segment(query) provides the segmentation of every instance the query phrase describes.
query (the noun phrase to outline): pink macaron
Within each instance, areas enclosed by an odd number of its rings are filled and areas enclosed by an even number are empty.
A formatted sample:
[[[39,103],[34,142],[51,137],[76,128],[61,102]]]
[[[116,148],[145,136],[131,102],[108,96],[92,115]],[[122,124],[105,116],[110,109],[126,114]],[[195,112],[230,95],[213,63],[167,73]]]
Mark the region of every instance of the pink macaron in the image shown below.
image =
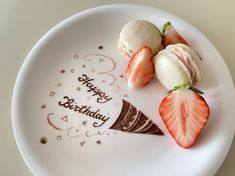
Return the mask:
[[[183,44],[178,43],[173,45],[168,45],[165,49],[161,51],[154,57],[155,71],[156,76],[160,83],[164,86],[169,90],[173,89],[176,86],[187,84],[195,85],[199,80],[200,76],[200,72],[199,70],[198,63],[200,62],[200,58],[198,55],[190,46]]]

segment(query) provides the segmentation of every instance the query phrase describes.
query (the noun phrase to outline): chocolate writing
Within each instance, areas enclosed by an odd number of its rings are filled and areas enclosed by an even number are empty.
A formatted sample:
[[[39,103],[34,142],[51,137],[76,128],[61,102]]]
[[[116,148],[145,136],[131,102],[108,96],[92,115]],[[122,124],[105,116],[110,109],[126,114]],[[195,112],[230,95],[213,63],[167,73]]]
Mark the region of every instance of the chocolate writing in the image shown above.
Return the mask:
[[[90,78],[85,74],[84,74],[80,77],[78,77],[78,81],[80,82],[88,88],[87,92],[92,92],[92,96],[98,96],[97,101],[99,103],[105,103],[111,100],[113,98],[107,95],[106,94],[106,93],[102,91],[94,85],[93,85],[92,81],[93,81],[95,80]]]
[[[102,122],[94,122],[93,125],[95,127],[99,127],[103,125],[110,117],[105,116],[100,113],[100,109],[93,111],[91,106],[85,105],[78,106],[74,99],[72,98],[67,97],[69,96],[64,96],[62,101],[60,101],[59,100],[58,105],[69,109],[79,113],[98,120]]]

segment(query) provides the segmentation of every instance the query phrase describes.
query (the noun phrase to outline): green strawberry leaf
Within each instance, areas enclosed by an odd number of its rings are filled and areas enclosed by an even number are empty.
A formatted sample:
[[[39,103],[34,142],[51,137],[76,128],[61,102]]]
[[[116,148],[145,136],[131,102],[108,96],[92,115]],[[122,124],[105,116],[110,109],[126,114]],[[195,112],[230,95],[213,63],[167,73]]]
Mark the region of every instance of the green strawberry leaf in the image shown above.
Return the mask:
[[[169,93],[173,91],[180,90],[191,90],[196,93],[199,94],[203,94],[205,93],[201,91],[195,87],[191,86],[193,85],[188,84],[184,84],[184,85],[175,86],[172,90],[167,93]]]
[[[171,27],[171,23],[169,21],[167,22],[163,25],[163,27],[161,33],[161,34],[163,37],[166,31],[167,30]]]

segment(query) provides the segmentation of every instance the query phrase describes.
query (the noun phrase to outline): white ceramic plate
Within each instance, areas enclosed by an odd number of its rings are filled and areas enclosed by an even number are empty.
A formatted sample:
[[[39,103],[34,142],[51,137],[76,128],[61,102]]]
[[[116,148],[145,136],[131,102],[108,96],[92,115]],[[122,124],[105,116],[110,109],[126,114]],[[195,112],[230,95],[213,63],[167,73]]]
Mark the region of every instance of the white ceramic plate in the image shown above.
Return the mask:
[[[221,56],[205,36],[189,24],[182,20],[164,11],[148,7],[135,5],[109,5],[84,11],[69,18],[59,24],[51,30],[36,44],[27,57],[19,73],[14,89],[12,105],[13,127],[17,143],[21,153],[27,164],[34,174],[38,176],[71,176],[76,175],[89,176],[93,175],[108,176],[132,176],[153,175],[170,176],[174,175],[189,176],[206,176],[213,175],[220,166],[228,151],[234,134],[234,122],[232,106],[234,102],[234,86],[228,70]],[[165,95],[166,91],[156,80],[149,85],[142,89],[134,91],[127,91],[124,77],[127,61],[120,56],[117,47],[117,40],[121,29],[127,22],[136,19],[149,20],[160,28],[167,21],[171,21],[175,27],[199,53],[203,59],[201,64],[202,78],[197,87],[205,92],[205,97],[211,109],[211,114],[208,122],[194,146],[187,150],[181,148],[176,144],[167,131],[158,113],[158,107],[161,100]],[[114,129],[109,129],[118,117],[123,105],[123,99],[127,101],[141,111],[163,130],[164,136],[120,132]],[[87,78],[87,82],[83,79]]]

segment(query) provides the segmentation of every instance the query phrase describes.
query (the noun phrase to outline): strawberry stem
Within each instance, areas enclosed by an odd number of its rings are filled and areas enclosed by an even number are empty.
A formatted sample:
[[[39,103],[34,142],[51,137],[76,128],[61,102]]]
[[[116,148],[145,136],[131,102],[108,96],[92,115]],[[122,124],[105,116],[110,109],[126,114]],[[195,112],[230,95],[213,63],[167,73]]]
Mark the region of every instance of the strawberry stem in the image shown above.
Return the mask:
[[[169,21],[167,22],[163,25],[163,27],[161,33],[161,34],[163,37],[166,31],[167,30],[171,27],[171,23]]]
[[[179,90],[191,90],[196,93],[199,94],[203,94],[205,93],[201,91],[195,87],[191,86],[193,85],[187,84],[185,84],[183,85],[176,86],[169,92]]]

